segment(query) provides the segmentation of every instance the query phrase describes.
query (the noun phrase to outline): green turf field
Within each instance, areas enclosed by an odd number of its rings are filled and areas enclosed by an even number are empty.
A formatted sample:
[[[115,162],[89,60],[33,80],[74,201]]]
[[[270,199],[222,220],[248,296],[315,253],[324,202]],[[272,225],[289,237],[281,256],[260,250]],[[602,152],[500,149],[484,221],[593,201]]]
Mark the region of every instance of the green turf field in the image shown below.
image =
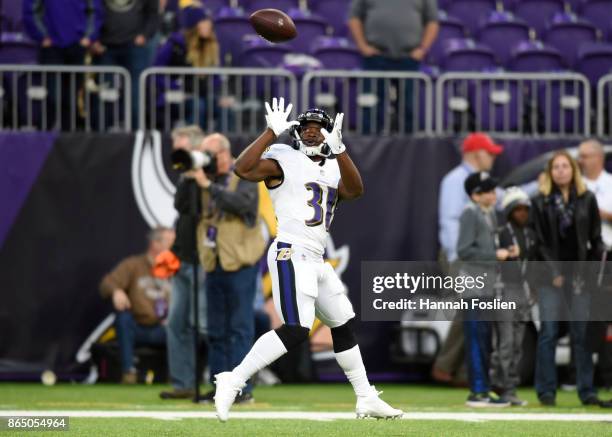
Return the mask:
[[[482,435],[487,436],[612,436],[612,412],[593,407],[581,407],[575,393],[559,392],[557,408],[540,408],[532,390],[523,390],[519,394],[530,402],[529,407],[488,410],[477,409],[478,414],[512,414],[512,420],[465,420],[423,419],[388,421],[342,419],[333,420],[261,419],[248,419],[236,418],[224,424],[210,418],[175,418],[77,417],[71,417],[69,435],[89,436],[184,435],[217,436],[271,436],[316,435],[320,436],[369,435],[462,436]],[[4,384],[0,385],[0,416],[9,411],[78,411],[82,414],[109,412],[120,415],[127,411],[153,415],[148,412],[188,413],[213,412],[213,406],[195,405],[188,401],[160,401],[157,395],[165,386],[137,386],[60,384],[49,388],[38,384]],[[252,405],[235,407],[231,412],[352,412],[354,408],[354,396],[349,385],[284,385],[273,387],[262,387],[255,390],[256,402]],[[465,389],[455,389],[433,386],[401,385],[382,385],[376,387],[384,392],[382,398],[409,413],[467,413],[476,411],[463,405],[467,393]],[[568,416],[601,415],[590,421],[538,421],[517,419],[515,413],[541,414],[554,413]],[[21,432],[20,435],[50,435],[47,433]]]

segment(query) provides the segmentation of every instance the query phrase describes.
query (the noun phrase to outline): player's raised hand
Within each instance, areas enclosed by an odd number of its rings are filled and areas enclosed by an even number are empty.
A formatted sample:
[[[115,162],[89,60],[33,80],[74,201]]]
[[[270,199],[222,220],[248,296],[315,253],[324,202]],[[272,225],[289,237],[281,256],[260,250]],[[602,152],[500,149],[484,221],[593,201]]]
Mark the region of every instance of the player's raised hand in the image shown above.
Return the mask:
[[[338,113],[335,118],[334,125],[331,133],[326,130],[327,129],[321,128],[321,133],[324,137],[327,144],[330,148],[333,154],[337,155],[343,153],[346,149],[342,139],[342,133],[341,133],[344,114],[342,113]]]
[[[292,105],[290,102],[286,109],[284,99],[282,96],[278,101],[277,98],[273,98],[272,105],[272,108],[267,101],[265,104],[267,125],[274,133],[278,137],[285,131],[294,125],[299,125],[298,121],[288,121],[288,118],[292,110]]]

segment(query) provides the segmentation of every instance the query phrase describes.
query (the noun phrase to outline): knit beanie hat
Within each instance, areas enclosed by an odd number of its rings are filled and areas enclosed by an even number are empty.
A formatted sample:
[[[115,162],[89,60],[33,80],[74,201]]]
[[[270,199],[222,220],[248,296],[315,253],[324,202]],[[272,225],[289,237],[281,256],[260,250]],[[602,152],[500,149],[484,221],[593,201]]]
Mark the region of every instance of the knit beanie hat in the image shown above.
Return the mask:
[[[506,191],[501,204],[505,216],[508,217],[517,206],[522,205],[530,207],[531,203],[528,195],[521,188],[517,187],[509,187]]]

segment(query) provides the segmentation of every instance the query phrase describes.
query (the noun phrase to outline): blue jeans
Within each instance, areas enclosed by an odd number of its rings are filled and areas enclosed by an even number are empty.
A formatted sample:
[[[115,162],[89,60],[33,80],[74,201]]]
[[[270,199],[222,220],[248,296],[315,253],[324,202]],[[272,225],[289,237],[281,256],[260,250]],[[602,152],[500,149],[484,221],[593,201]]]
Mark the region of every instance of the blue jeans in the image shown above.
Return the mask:
[[[463,323],[464,330],[465,352],[466,366],[468,373],[468,378],[470,389],[472,393],[487,393],[491,390],[489,375],[490,365],[490,361],[492,350],[492,335],[491,322],[479,320],[465,320]],[[476,319],[475,312],[469,312],[467,319],[471,318]]]
[[[143,345],[160,346],[166,344],[166,331],[164,327],[159,324],[148,326],[138,324],[135,320],[131,312],[127,311],[115,312],[115,327],[119,344],[121,361],[122,372],[126,373],[130,371],[134,368],[133,355],[134,357],[134,347],[138,345]]]
[[[168,342],[167,347],[169,371],[172,385],[177,389],[195,389],[195,364],[194,345],[195,341],[193,307],[193,264],[182,262],[181,267],[172,280],[172,296],[170,304],[167,327]],[[206,295],[202,275],[203,269],[198,270],[200,280],[198,290],[198,309],[200,333],[206,334]]]
[[[384,126],[385,118],[389,116],[389,107],[385,107],[385,103],[390,101],[384,97],[389,90],[385,90],[385,80],[381,80],[370,79],[364,81],[364,92],[368,93],[372,92],[372,88],[376,87],[377,101],[376,108],[365,108],[362,110],[363,124],[363,134],[372,134],[381,132]],[[363,69],[367,71],[406,71],[411,72],[419,70],[420,66],[419,62],[409,57],[398,59],[394,59],[383,56],[363,57]],[[413,80],[404,80],[404,90],[405,108],[396,107],[396,118],[398,122],[397,130],[401,133],[409,133],[413,132]],[[404,116],[403,121],[404,125],[402,130],[399,120],[400,115],[403,111]],[[399,96],[401,81],[396,81],[398,88],[398,102],[400,101]],[[373,121],[376,124],[372,126]]]
[[[559,327],[559,320],[563,320],[563,308],[571,310],[570,333],[572,352],[575,360],[578,395],[582,402],[596,395],[593,383],[593,365],[592,356],[587,345],[587,321],[589,312],[590,300],[589,294],[584,292],[579,295],[574,295],[571,290],[551,287],[545,287],[539,290],[538,299],[541,323],[541,327],[538,338],[535,379],[535,387],[539,398],[556,395],[557,383],[557,375],[555,357]]]
[[[146,45],[142,46],[137,46],[131,42],[127,44],[118,46],[107,46],[106,51],[97,59],[97,64],[105,66],[121,66],[127,69],[131,76],[132,118],[132,129],[138,128],[139,92],[139,78],[141,73],[149,66],[150,54],[150,47]]]
[[[218,263],[217,268],[206,276],[206,289],[208,308],[209,363],[211,383],[217,373],[231,370],[239,364],[246,355],[252,346],[254,338],[254,295],[256,288],[257,266],[245,267],[235,272],[224,272]],[[243,391],[248,392],[253,389],[250,384]]]

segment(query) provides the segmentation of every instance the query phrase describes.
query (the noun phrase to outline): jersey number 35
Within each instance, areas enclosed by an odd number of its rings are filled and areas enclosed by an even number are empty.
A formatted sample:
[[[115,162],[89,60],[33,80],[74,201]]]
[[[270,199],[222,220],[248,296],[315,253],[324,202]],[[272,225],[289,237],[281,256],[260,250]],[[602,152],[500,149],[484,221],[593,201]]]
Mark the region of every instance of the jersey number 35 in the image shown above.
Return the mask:
[[[324,202],[324,190],[321,185],[315,182],[310,182],[305,184],[306,189],[311,191],[313,195],[311,199],[306,204],[314,209],[314,213],[312,218],[305,221],[306,225],[312,227],[321,225],[325,220],[325,228],[328,232],[333,219],[334,211],[338,201],[338,190],[331,187],[327,187],[327,197]]]

